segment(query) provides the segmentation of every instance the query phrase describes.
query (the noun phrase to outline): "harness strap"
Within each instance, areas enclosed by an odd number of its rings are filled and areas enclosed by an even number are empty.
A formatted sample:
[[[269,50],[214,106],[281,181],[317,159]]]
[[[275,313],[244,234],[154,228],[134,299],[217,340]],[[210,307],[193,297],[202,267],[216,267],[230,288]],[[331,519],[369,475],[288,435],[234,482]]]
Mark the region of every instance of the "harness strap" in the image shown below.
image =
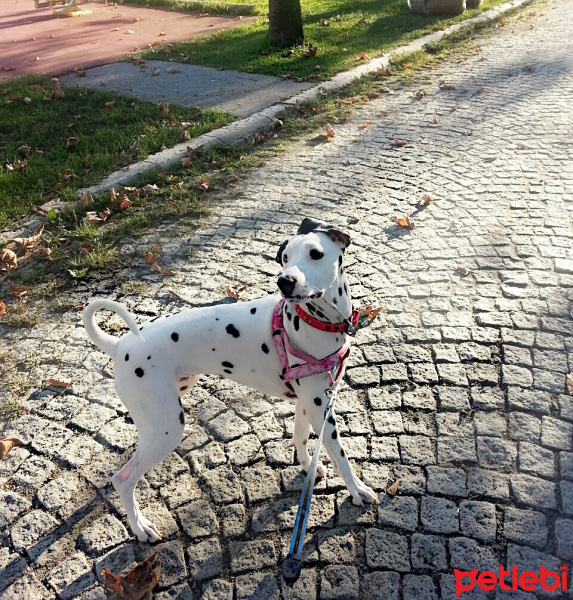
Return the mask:
[[[338,333],[347,333],[349,330],[351,325],[355,326],[357,323],[360,315],[360,311],[354,309],[350,318],[342,322],[332,323],[320,320],[306,312],[299,304],[295,304],[294,307],[297,314],[304,322],[313,327],[322,331]]]
[[[288,396],[292,396],[293,390],[289,383],[292,380],[327,372],[330,387],[340,378],[345,364],[350,352],[350,344],[347,340],[337,351],[322,359],[318,359],[293,347],[284,328],[282,312],[285,301],[283,298],[277,305],[273,314],[272,324],[273,340],[283,368],[283,373],[282,377],[289,392]],[[306,362],[292,367],[288,363],[287,351],[294,356]]]

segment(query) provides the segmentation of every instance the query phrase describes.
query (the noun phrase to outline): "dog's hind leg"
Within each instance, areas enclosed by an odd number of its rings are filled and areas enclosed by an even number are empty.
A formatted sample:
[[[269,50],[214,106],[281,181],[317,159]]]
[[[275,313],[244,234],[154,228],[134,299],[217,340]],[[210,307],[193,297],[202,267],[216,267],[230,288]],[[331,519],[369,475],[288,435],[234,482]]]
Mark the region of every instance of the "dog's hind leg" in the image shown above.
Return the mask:
[[[187,375],[179,377],[178,381],[179,391],[179,398],[183,397],[191,387],[195,385],[198,379],[199,375]],[[192,426],[185,424],[184,427],[183,437],[187,437],[192,431]]]
[[[170,385],[168,390],[164,389],[154,398],[142,398],[140,403],[140,410],[132,410],[131,415],[138,430],[140,438],[139,444],[133,456],[112,478],[112,482],[119,495],[127,516],[130,527],[140,541],[154,542],[161,538],[160,534],[155,525],[143,516],[135,496],[135,487],[142,476],[150,469],[162,461],[175,449],[182,439],[184,428],[184,414],[174,389]],[[172,397],[163,397],[168,392]]]

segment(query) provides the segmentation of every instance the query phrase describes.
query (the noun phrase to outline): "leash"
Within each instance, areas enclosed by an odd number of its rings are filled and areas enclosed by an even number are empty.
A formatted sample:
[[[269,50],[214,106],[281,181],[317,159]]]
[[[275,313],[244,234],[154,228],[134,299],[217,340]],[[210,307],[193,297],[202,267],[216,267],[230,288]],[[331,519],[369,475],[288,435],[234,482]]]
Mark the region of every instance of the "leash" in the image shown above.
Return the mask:
[[[317,441],[312,460],[303,485],[288,554],[282,565],[282,574],[284,579],[288,586],[292,586],[300,577],[302,565],[302,554],[304,546],[304,539],[310,514],[311,502],[314,489],[319,458],[326,423],[332,412],[334,405],[335,396],[337,390],[327,389],[324,393],[329,399],[320,433]]]

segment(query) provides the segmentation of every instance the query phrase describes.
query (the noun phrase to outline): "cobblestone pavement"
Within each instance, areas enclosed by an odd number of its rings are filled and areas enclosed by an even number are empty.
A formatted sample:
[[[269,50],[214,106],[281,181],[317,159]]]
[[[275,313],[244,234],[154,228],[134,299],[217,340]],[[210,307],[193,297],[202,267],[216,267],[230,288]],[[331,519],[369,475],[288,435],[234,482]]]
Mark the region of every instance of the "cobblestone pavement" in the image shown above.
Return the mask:
[[[570,317],[573,270],[571,212],[573,205],[573,74],[572,1],[557,0],[526,11],[536,14],[481,40],[481,49],[427,70],[420,80],[358,108],[329,145],[298,144],[251,175],[217,205],[198,233],[172,223],[124,247],[126,251],[161,243],[164,261],[179,274],[162,280],[141,264],[123,273],[125,280],[146,284],[141,296],[111,280],[100,281],[96,294],[122,299],[141,319],[222,298],[227,283],[245,282],[253,296],[274,291],[278,267],[273,261],[278,243],[294,230],[303,215],[326,217],[341,224],[354,213],[360,221],[347,227],[355,239],[347,254],[356,299],[380,298],[387,316],[358,336],[337,409],[343,443],[365,481],[381,492],[381,504],[364,510],[353,507],[340,480],[330,472],[316,487],[303,575],[288,598],[426,600],[455,598],[453,569],[498,569],[499,564],[538,571],[541,565],[553,570],[573,559],[573,398],[566,394],[565,377],[572,368],[573,326]],[[108,478],[132,451],[136,438],[134,428],[114,393],[110,360],[88,343],[77,311],[44,322],[28,334],[1,332],[18,362],[35,357],[34,378],[70,378],[74,386],[63,395],[37,388],[25,403],[29,412],[2,428],[23,440],[0,465],[0,595],[4,600],[49,598],[99,600],[106,596],[97,582],[102,565],[117,572],[152,551],[132,538]],[[292,402],[263,397],[230,382],[205,376],[184,402],[187,421],[195,430],[163,464],[148,474],[137,491],[146,515],[159,524],[165,540],[155,546],[165,565],[156,599],[286,599],[279,572],[292,526],[301,480],[289,442],[294,420]],[[464,598],[564,598],[566,592],[486,592],[476,589]],[[435,201],[415,215],[415,230],[398,230],[391,218],[415,211],[413,204],[427,193]],[[395,477],[400,480],[399,494],[391,499],[382,492]],[[94,288],[83,284],[71,296],[83,303]],[[441,79],[456,85],[455,90],[438,90]],[[421,88],[427,93],[420,101],[413,96]]]

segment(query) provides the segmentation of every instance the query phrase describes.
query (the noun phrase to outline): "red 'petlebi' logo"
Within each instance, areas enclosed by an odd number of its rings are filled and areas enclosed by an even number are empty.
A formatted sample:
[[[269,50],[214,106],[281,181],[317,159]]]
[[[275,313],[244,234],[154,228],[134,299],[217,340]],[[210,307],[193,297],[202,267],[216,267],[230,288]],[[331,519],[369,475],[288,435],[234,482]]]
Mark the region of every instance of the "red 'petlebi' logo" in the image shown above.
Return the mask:
[[[478,568],[471,571],[462,571],[454,568],[454,573],[456,580],[456,596],[460,597],[462,592],[473,590],[477,583],[478,587],[485,591],[493,591],[498,584],[501,590],[514,591],[521,590],[534,592],[539,584],[543,590],[553,591],[559,588],[563,591],[567,590],[567,572],[570,565],[560,564],[561,575],[554,571],[547,571],[545,566],[541,565],[539,574],[529,570],[518,573],[517,566],[512,566],[510,571],[500,565],[498,575],[492,571],[485,571],[478,575]],[[510,580],[506,580],[506,576],[511,576]]]

